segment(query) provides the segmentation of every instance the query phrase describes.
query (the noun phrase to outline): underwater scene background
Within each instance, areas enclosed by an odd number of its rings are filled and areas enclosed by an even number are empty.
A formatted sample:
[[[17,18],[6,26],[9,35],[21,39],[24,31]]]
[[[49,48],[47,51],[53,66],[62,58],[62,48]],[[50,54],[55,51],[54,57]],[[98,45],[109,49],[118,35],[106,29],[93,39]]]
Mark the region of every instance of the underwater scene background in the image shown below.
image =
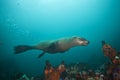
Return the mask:
[[[118,51],[120,50],[120,0],[0,0],[0,73],[1,77],[6,76],[10,77],[12,75],[18,72],[20,72],[32,75],[38,75],[43,73],[46,60],[50,60],[51,64],[55,66],[60,64],[62,60],[64,60],[66,64],[75,63],[81,62],[90,64],[91,68],[95,68],[103,64],[107,61],[107,59],[104,55],[101,49],[102,48],[101,41],[104,40],[110,44]],[[85,38],[91,42],[88,46],[83,46],[71,48],[70,50],[62,54],[58,53],[59,54],[46,54],[38,60],[37,56],[43,51],[33,50],[29,51],[16,55],[14,53],[14,47],[21,44],[31,45],[36,44],[42,41],[47,40],[52,40],[61,38],[74,36],[75,35]]]

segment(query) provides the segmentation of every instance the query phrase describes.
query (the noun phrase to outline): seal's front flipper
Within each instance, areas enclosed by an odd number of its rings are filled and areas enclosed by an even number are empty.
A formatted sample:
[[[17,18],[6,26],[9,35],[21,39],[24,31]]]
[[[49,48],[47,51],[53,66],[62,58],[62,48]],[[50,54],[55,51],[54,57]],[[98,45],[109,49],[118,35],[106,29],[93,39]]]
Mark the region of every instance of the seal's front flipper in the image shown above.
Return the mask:
[[[42,54],[41,54],[37,57],[40,58],[47,52],[43,51]]]

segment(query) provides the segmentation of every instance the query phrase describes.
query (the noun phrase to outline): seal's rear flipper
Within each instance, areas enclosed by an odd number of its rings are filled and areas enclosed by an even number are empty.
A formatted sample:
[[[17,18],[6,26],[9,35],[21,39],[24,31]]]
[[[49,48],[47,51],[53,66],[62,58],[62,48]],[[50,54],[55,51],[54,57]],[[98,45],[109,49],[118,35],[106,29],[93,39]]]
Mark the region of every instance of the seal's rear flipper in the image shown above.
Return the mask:
[[[41,54],[37,57],[40,58],[47,52],[43,51],[42,54]]]
[[[18,46],[17,46],[14,48],[15,52],[15,54],[21,53],[27,51],[27,50],[36,49],[32,46],[24,45],[20,45]]]

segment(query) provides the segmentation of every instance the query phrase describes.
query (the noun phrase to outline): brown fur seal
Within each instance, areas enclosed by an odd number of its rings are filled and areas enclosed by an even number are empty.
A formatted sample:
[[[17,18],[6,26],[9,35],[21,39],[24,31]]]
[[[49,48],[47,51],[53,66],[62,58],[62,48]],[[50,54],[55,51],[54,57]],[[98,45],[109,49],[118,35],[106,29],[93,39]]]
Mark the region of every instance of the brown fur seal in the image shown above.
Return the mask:
[[[64,38],[56,40],[52,40],[41,42],[40,44],[33,46],[24,45],[20,45],[15,47],[15,54],[21,53],[25,51],[34,49],[41,50],[44,52],[38,56],[39,58],[45,54],[46,52],[49,53],[53,54],[56,53],[61,53],[65,52],[71,48],[77,46],[84,46],[88,44],[90,42],[86,40],[86,39],[78,37],[79,36],[71,36],[73,37]]]

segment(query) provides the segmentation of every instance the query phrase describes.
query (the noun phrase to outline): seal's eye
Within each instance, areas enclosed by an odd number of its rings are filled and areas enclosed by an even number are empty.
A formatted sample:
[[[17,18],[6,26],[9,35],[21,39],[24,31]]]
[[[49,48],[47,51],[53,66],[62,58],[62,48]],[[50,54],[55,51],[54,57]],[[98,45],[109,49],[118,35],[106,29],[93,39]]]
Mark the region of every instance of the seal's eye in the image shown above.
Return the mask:
[[[87,40],[83,38],[79,39],[82,41],[86,41]]]

